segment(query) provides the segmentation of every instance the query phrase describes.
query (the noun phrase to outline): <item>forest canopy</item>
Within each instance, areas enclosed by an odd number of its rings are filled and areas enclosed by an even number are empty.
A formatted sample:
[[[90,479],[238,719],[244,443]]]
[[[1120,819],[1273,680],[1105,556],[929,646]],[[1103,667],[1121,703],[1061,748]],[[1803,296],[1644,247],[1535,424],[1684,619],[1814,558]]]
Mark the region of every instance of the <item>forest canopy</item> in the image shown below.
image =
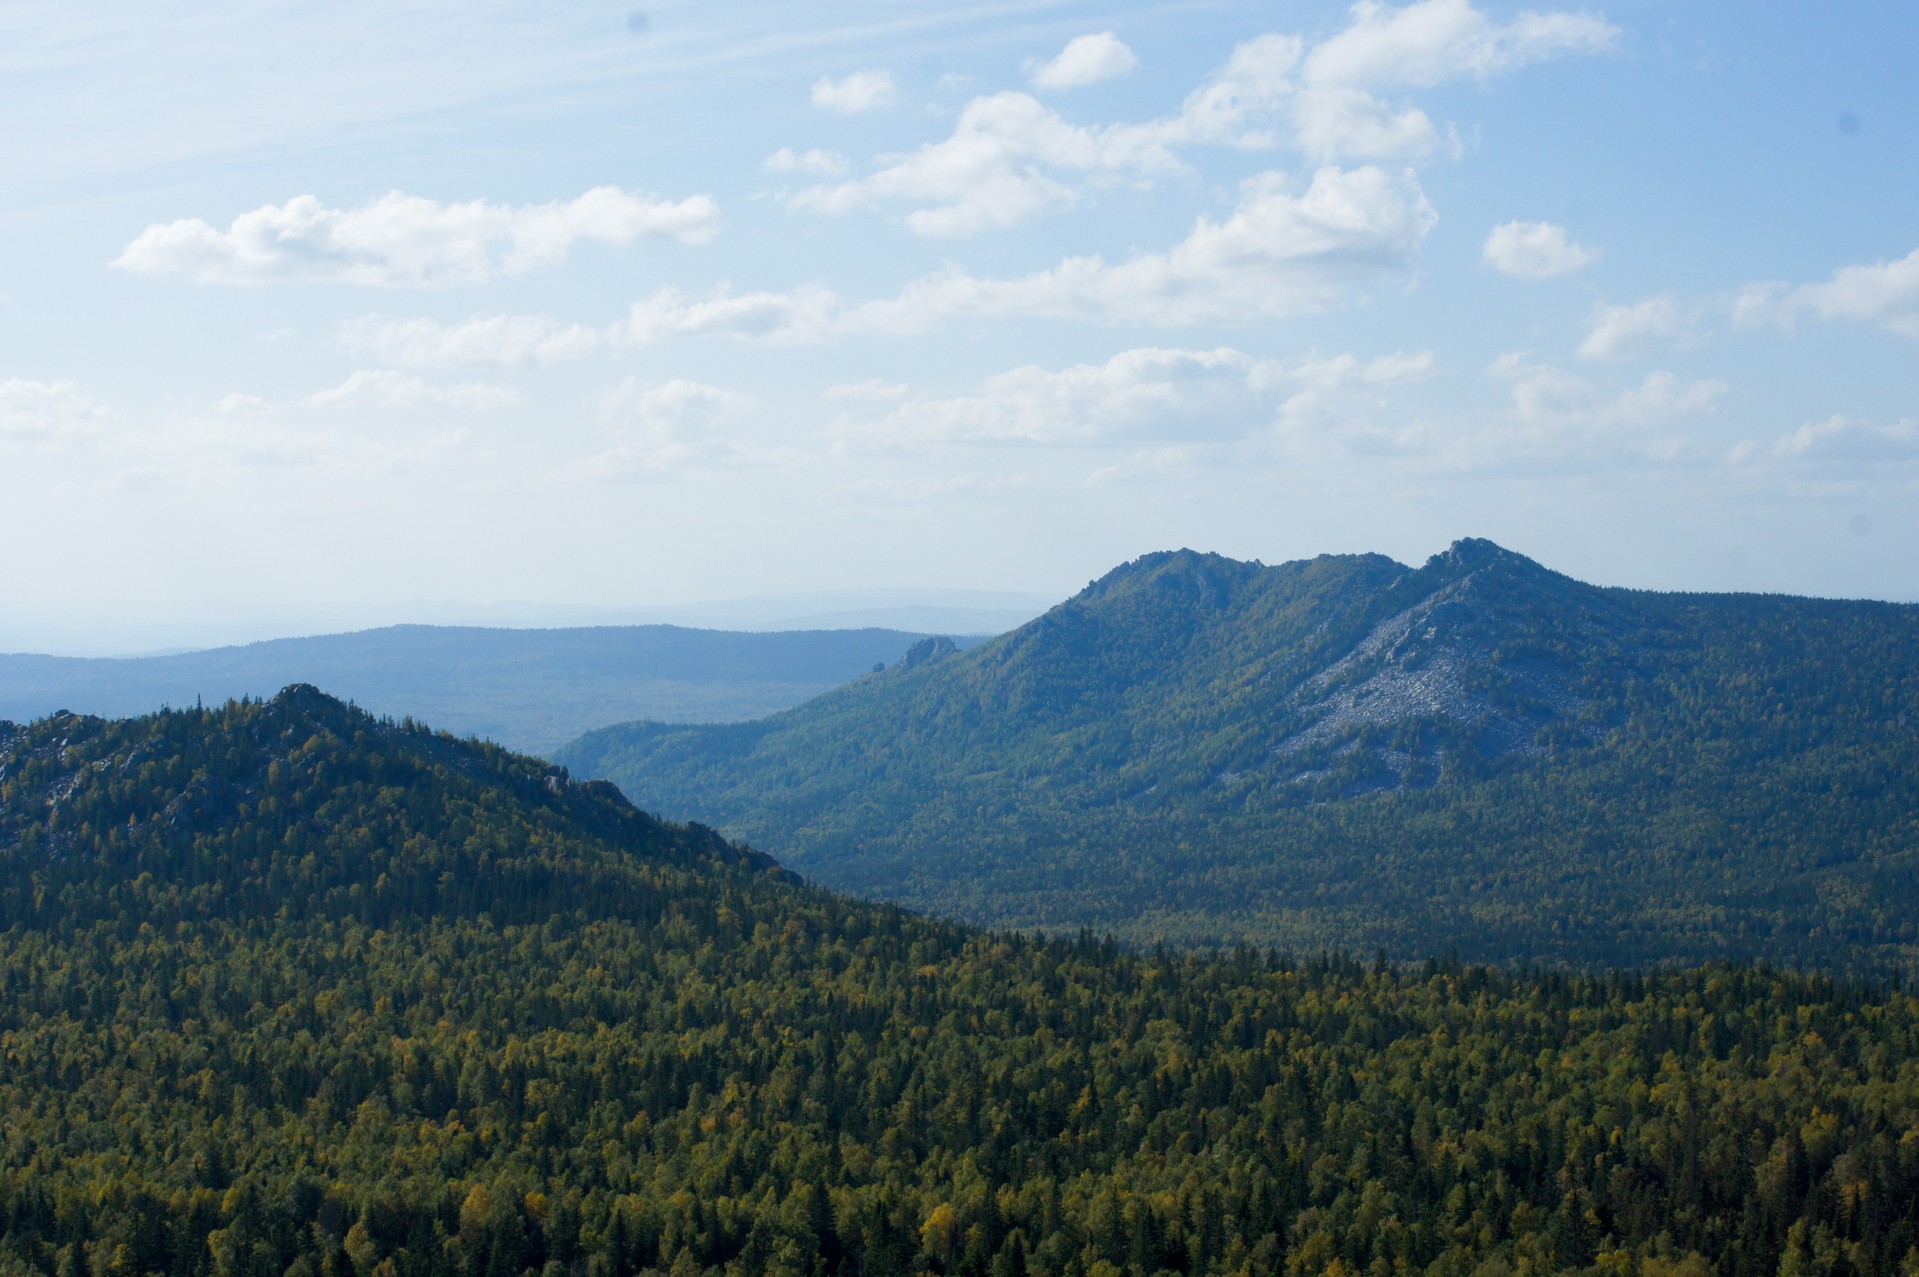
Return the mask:
[[[1204,956],[970,929],[816,890],[701,828],[664,824],[535,760],[368,716],[298,688],[272,700],[118,722],[53,718],[0,736],[0,1270],[51,1277],[304,1277],[964,1274],[973,1277],[1263,1273],[1483,1277],[1542,1271],[1624,1275],[1912,1277],[1919,1263],[1919,1004],[1899,988],[1738,966],[1611,975],[1283,957],[1242,947]]]

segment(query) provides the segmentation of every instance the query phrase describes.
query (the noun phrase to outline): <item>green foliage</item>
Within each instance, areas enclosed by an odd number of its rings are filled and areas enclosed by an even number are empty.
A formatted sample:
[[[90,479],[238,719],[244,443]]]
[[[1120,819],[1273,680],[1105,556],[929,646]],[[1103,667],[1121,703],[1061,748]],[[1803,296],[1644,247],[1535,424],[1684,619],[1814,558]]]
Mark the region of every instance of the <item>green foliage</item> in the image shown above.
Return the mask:
[[[1328,959],[1298,965],[1240,948],[1210,957],[1127,951],[1106,940],[983,933],[816,891],[701,829],[653,822],[609,791],[494,749],[371,719],[298,688],[272,701],[113,723],[65,717],[0,737],[0,1265],[10,1277],[435,1277],[942,1274],[948,1277],[1109,1277],[1183,1273],[1462,1277],[1577,1271],[1596,1277],[1907,1277],[1919,1260],[1919,1003],[1901,990],[1744,968],[1590,978],[1437,964],[1399,970]]]
[[[767,850],[826,885],[988,924],[1068,931],[1087,924],[1135,941],[1381,949],[1399,959],[1456,948],[1469,959],[1614,965],[1751,958],[1859,971],[1909,969],[1919,953],[1919,771],[1910,766],[1919,720],[1919,607],[1764,596],[1664,595],[1584,586],[1485,543],[1466,542],[1415,571],[1373,555],[1269,567],[1180,552],[1123,567],[1023,629],[965,653],[867,678],[762,722],[691,729],[641,723],[592,733],[555,756],[580,774],[608,777],[642,804],[697,817]]]

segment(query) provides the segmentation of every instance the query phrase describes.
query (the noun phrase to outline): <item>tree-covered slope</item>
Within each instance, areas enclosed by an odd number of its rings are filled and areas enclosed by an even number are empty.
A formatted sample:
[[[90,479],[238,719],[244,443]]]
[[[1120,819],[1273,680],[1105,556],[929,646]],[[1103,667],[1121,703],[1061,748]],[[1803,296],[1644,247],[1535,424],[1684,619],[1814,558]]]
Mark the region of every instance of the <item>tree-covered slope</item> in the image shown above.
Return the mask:
[[[62,710],[112,717],[142,714],[160,708],[267,696],[292,683],[318,684],[379,714],[416,717],[463,735],[479,735],[518,750],[540,752],[560,746],[588,730],[629,719],[688,722],[747,720],[794,705],[897,658],[924,635],[884,629],[743,632],[656,625],[529,629],[403,625],[350,633],[274,640],[196,652],[113,659],[0,654],[0,719],[29,720]]]
[[[1265,566],[1187,552],[1153,555],[1120,568],[1029,625],[973,650],[871,676],[761,722],[692,728],[636,723],[592,733],[555,755],[579,773],[611,778],[639,803],[715,823],[828,885],[998,925],[1109,928],[1130,937],[1351,947],[1409,957],[1454,946],[1471,957],[1611,963],[1758,956],[1844,968],[1911,963],[1919,870],[1919,607],[1764,596],[1657,594],[1586,586],[1485,542],[1466,541],[1415,570],[1375,555]]]
[[[1919,1255],[1919,1001],[1904,993],[1746,969],[1580,978],[1445,966],[1370,971],[1338,961],[1299,966],[1243,951],[1209,959],[1131,953],[1104,942],[985,934],[822,893],[701,829],[663,824],[540,763],[358,714],[306,688],[267,701],[114,723],[68,717],[0,730],[0,1266],[9,1277],[521,1277],[892,1277],[1152,1277],[1156,1274],[1416,1274],[1451,1277],[1579,1271],[1594,1277],[1911,1277]]]

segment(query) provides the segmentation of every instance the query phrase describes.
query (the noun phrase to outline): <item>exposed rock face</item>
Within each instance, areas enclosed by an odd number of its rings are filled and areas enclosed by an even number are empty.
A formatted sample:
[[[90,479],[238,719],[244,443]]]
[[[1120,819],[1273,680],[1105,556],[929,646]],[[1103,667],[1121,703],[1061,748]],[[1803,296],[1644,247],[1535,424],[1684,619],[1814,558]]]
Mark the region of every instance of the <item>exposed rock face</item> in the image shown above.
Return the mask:
[[[1302,682],[1285,701],[1285,722],[1272,747],[1279,785],[1322,778],[1334,760],[1366,753],[1374,764],[1361,788],[1387,788],[1427,780],[1443,746],[1466,747],[1485,760],[1544,753],[1544,729],[1559,724],[1588,739],[1597,725],[1582,721],[1597,679],[1617,677],[1630,668],[1626,618],[1605,594],[1547,572],[1528,560],[1483,542],[1461,542],[1400,584],[1423,589],[1422,577],[1437,577],[1437,584],[1376,624],[1349,652]]]
[[[910,670],[946,658],[959,650],[953,639],[943,636],[934,636],[920,640],[907,650],[895,667],[901,670]]]

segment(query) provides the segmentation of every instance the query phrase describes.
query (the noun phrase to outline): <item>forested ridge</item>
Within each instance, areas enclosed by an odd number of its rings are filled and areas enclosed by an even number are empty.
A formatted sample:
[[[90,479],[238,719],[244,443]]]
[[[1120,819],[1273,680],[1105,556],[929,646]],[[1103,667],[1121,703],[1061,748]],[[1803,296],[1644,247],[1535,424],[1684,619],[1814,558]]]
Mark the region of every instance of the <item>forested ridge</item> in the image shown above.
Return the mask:
[[[1470,959],[1614,965],[1754,959],[1861,972],[1911,969],[1919,953],[1919,777],[1919,606],[1769,596],[1663,594],[1588,586],[1483,541],[1464,541],[1417,569],[1377,556],[1333,556],[1270,567],[1188,552],[1151,555],[1117,569],[1038,620],[976,649],[871,676],[761,722],[705,727],[636,724],[596,731],[554,756],[580,774],[610,778],[639,803],[712,823],[827,885],[995,926],[1110,930],[1131,941],[1379,949],[1404,960],[1456,947]]]
[[[1897,987],[1736,966],[1612,975],[1284,958],[1243,948],[1202,956],[970,929],[818,891],[700,828],[664,824],[535,760],[357,713],[306,688],[269,700],[112,723],[66,716],[0,734],[0,1271],[20,1276],[466,1277],[933,1273],[997,1277],[1258,1273],[1496,1277],[1525,1273],[1913,1277],[1919,1260],[1919,1001]]]

